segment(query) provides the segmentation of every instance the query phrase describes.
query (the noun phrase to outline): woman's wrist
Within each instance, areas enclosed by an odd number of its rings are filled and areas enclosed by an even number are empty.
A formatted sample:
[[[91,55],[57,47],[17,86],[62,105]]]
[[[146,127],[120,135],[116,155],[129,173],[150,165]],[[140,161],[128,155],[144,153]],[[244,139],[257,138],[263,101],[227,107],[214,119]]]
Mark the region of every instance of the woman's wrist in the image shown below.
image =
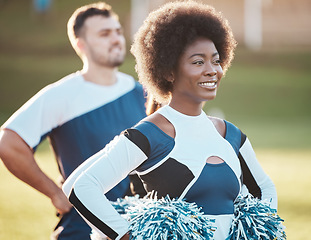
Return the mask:
[[[122,237],[121,238],[120,240],[129,240],[130,239],[130,235],[129,232],[127,233]]]

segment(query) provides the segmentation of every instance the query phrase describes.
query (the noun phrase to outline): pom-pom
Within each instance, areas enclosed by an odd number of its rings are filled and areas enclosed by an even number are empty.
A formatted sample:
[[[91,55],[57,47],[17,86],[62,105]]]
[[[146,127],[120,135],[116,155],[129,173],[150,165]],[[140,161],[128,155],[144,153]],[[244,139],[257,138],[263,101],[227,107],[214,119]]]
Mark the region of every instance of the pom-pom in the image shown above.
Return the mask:
[[[212,239],[215,229],[214,225],[215,221],[214,219],[206,218],[195,203],[189,203],[183,200],[177,199],[171,200],[168,196],[158,200],[157,199],[145,198],[135,202],[132,206],[129,207],[124,217],[128,219],[130,223],[129,229],[131,234],[131,239],[136,240],[148,239],[167,240],[186,240],[190,239],[197,240],[207,240]]]
[[[138,205],[139,205],[143,204],[144,200],[143,198],[139,198],[139,195],[135,195],[137,196],[126,196],[123,198],[119,198],[115,201],[112,201],[110,202],[115,209],[116,209],[119,214],[123,215],[127,213],[129,209],[129,208],[134,207]]]
[[[251,196],[251,195],[244,196],[246,197],[239,196],[235,204],[234,217],[230,231],[229,235],[225,240],[248,240],[252,239],[257,240],[282,240],[286,239],[285,228],[282,222],[285,221],[277,215],[276,210],[270,208],[268,201],[264,200],[260,200]]]
[[[121,198],[117,199],[117,201],[111,203],[114,207],[124,218],[128,220],[130,224],[129,229],[131,235],[130,240],[143,240],[147,239],[154,240],[209,240],[213,238],[214,232],[216,230],[215,223],[215,219],[211,219],[203,215],[203,214],[195,203],[189,203],[180,199],[175,199],[171,200],[168,196],[161,199],[151,198],[150,195],[144,198],[139,198],[138,196]],[[106,239],[105,237],[93,230],[91,237],[92,240],[102,240]]]
[[[144,198],[134,197],[126,197],[123,199],[119,199],[115,202],[111,202],[114,207],[124,218],[130,222],[129,230],[131,234],[130,240],[154,239],[159,240],[186,240],[190,239],[195,240],[207,240],[212,239],[215,229],[215,219],[211,219],[203,215],[203,214],[195,203],[189,203],[180,199],[175,199],[171,200],[168,196],[158,200],[155,196],[153,199],[150,195]],[[94,233],[92,239],[100,240],[99,236]]]

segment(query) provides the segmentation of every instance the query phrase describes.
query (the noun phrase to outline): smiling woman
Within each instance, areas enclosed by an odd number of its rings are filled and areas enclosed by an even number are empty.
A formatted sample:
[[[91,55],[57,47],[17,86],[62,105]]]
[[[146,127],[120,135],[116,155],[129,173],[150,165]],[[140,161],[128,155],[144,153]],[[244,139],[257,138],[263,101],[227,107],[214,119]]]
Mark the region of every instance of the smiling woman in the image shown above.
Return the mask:
[[[170,8],[161,8],[151,13],[145,21],[144,24],[136,34],[131,51],[135,57],[137,63],[136,67],[139,77],[139,81],[143,83],[158,102],[168,102],[170,99],[170,93],[173,87],[171,79],[172,71],[176,69],[181,57],[187,46],[193,43],[200,38],[210,39],[216,48],[215,52],[219,54],[219,63],[225,73],[230,66],[234,55],[234,50],[237,44],[227,20],[211,6],[205,5],[203,9],[195,9],[192,2],[184,5],[188,7],[177,9],[175,4],[171,4]],[[171,16],[164,20],[161,15]],[[189,10],[195,14],[191,17],[189,15]]]
[[[189,45],[181,56],[176,69],[177,70],[172,71],[170,82],[176,80],[173,84],[172,97],[170,102],[170,106],[183,113],[191,115],[197,115],[201,113],[202,102],[214,99],[221,79],[223,75],[223,71],[221,66],[218,52],[213,42],[206,38],[199,38]]]
[[[213,239],[223,240],[229,237],[233,222],[235,210],[235,201],[249,194],[259,199],[269,201],[268,211],[277,209],[277,197],[275,188],[273,183],[263,170],[257,160],[250,142],[244,133],[228,121],[206,115],[202,108],[204,102],[214,99],[221,80],[231,63],[236,43],[228,23],[213,7],[192,1],[168,3],[149,15],[137,33],[131,50],[136,59],[139,80],[147,90],[162,106],[161,108],[118,136],[100,152],[88,159],[86,163],[77,168],[65,183],[63,189],[71,202],[98,233],[114,239],[131,239],[128,222],[118,214],[103,194],[120,181],[130,172],[135,171],[142,181],[147,192],[151,195],[155,193],[157,197],[179,198],[198,205],[204,215],[215,220],[216,229]],[[139,237],[145,239],[142,232]]]

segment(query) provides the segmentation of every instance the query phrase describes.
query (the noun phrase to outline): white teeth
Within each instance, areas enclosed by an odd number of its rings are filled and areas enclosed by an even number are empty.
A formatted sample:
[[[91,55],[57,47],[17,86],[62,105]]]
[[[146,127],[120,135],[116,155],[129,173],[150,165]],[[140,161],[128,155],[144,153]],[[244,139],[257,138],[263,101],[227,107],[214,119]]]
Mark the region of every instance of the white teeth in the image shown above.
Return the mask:
[[[203,82],[205,83],[200,83],[200,85],[208,87],[212,87],[216,85],[216,82]]]

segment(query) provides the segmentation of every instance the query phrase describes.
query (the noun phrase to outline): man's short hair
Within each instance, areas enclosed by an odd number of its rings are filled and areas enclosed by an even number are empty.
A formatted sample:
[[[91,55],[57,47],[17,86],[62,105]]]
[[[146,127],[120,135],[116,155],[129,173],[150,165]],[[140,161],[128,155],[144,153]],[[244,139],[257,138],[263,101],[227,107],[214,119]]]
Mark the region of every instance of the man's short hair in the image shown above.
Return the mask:
[[[82,37],[83,35],[83,27],[85,22],[89,17],[96,16],[112,17],[116,19],[116,20],[120,20],[117,14],[113,11],[111,6],[108,4],[104,2],[97,2],[99,3],[94,3],[82,6],[75,10],[74,12],[68,21],[67,26],[67,31],[69,39],[73,47],[78,54],[79,54],[79,52],[77,48],[75,43],[77,38]]]

